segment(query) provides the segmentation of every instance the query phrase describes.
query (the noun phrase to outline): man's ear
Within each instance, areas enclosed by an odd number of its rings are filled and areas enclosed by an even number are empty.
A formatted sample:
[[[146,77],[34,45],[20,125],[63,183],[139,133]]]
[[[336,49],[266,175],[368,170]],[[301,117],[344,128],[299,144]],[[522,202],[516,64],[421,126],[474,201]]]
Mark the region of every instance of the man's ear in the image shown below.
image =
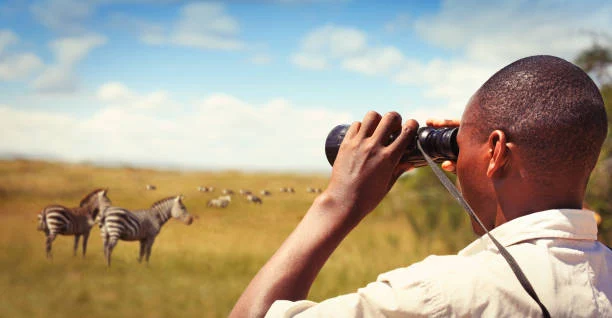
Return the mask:
[[[487,145],[490,157],[489,164],[487,170],[487,176],[490,178],[496,176],[500,176],[504,171],[504,167],[508,164],[509,156],[510,152],[507,144],[507,139],[506,135],[503,131],[499,130],[494,130],[489,136]]]

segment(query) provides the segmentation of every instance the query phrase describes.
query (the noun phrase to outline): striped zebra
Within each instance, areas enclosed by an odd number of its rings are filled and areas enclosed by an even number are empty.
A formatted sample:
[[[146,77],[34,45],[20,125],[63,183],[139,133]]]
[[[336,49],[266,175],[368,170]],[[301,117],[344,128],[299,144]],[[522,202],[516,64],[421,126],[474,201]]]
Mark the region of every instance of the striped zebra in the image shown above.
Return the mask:
[[[106,195],[108,189],[96,189],[84,197],[81,201],[79,207],[69,208],[59,205],[50,205],[44,208],[38,215],[38,230],[43,231],[46,236],[46,254],[48,259],[52,258],[52,243],[55,239],[57,235],[74,235],[74,255],[77,254],[78,245],[81,235],[83,236],[82,249],[83,258],[85,257],[88,239],[91,228],[96,222],[99,211],[111,205],[111,201]]]
[[[156,202],[152,205],[150,209],[143,210],[131,211],[118,207],[108,207],[102,211],[100,226],[106,262],[109,267],[111,263],[111,255],[114,248],[119,240],[130,241],[140,241],[140,252],[138,260],[140,263],[144,255],[148,264],[151,252],[151,248],[162,227],[171,217],[179,219],[188,225],[192,224],[193,218],[188,212],[182,201],[182,196],[176,196],[163,199]]]

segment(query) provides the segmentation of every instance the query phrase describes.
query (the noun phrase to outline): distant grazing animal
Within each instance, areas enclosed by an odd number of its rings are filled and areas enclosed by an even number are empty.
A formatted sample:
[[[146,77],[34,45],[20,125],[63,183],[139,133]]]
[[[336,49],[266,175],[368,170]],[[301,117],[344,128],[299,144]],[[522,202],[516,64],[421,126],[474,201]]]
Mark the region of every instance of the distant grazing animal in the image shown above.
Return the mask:
[[[240,189],[239,192],[242,195],[249,195],[253,193],[249,190],[244,189]]]
[[[215,187],[199,186],[197,189],[198,191],[203,192],[214,192]]]
[[[228,206],[231,201],[231,196],[227,195],[223,196],[221,196],[218,198],[212,199],[208,201],[207,206],[209,207],[224,208]]]
[[[270,196],[271,194],[271,192],[267,190],[261,190],[260,193],[261,195],[266,196]]]
[[[280,187],[280,192],[293,193],[295,193],[295,189],[291,187],[282,187],[281,189]]]
[[[52,258],[52,243],[58,234],[63,235],[74,235],[74,255],[76,255],[80,236],[83,235],[82,252],[83,258],[86,253],[87,243],[91,228],[95,223],[98,218],[99,212],[111,204],[111,202],[107,196],[107,189],[96,189],[84,197],[81,201],[79,207],[69,208],[59,205],[51,205],[44,208],[38,215],[38,230],[43,231],[46,236],[46,252],[47,258]]]
[[[254,195],[250,194],[248,195],[247,195],[246,199],[251,202],[258,204],[262,204],[262,199]]]
[[[222,192],[222,194],[227,195],[233,195],[234,193],[234,191],[230,189],[223,189]]]
[[[148,184],[146,186],[146,190],[152,190],[150,191],[155,190],[158,188],[154,185]]]
[[[309,193],[322,193],[322,189],[320,188],[315,188],[309,187],[305,190]]]
[[[131,211],[118,207],[107,207],[102,213],[100,226],[104,249],[105,257],[108,266],[110,267],[111,263],[111,255],[114,248],[119,240],[130,241],[140,241],[140,252],[138,260],[140,263],[144,255],[148,264],[152,246],[163,225],[172,217],[180,220],[189,226],[192,222],[193,218],[188,212],[182,201],[182,196],[164,198],[156,202],[149,209],[143,210]]]

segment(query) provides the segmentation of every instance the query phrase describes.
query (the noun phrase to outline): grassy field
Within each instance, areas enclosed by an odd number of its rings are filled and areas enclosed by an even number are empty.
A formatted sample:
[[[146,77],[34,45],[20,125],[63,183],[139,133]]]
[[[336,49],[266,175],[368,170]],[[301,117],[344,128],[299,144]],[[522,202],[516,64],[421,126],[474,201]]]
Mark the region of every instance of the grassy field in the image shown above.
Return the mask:
[[[317,194],[305,192],[306,187],[326,187],[328,176],[318,175],[265,174],[230,172],[180,172],[125,168],[103,168],[90,166],[15,160],[0,163],[0,317],[73,317],[86,315],[90,317],[116,316],[165,317],[225,317],[238,297],[253,276],[303,216]],[[45,258],[43,233],[36,231],[36,215],[45,206],[52,203],[75,207],[85,194],[98,187],[107,187],[114,205],[132,209],[149,207],[154,201],[172,195],[183,194],[185,203],[190,213],[198,217],[190,227],[172,219],[164,226],[153,247],[150,265],[137,263],[138,243],[120,241],[113,254],[113,266],[109,270],[104,263],[98,228],[93,227],[86,258],[72,256],[73,237],[61,236],[53,244],[54,259],[50,261]],[[424,214],[422,219],[407,217],[401,211],[406,202],[395,188],[391,194],[342,244],[323,269],[308,297],[315,301],[353,291],[375,279],[379,273],[410,264],[433,252],[453,252],[454,246],[450,247],[432,236],[416,235],[415,225],[440,221]],[[207,208],[206,201],[219,195],[221,188],[260,190],[268,189],[273,193],[259,206],[236,197],[227,209]],[[456,231],[469,226],[465,219],[445,221]],[[201,193],[195,189],[201,185],[216,186],[215,193]],[[452,240],[459,246],[473,237],[468,233]],[[296,194],[280,193],[278,188],[288,185],[296,189]],[[154,184],[159,188],[155,191],[145,191],[145,184]]]

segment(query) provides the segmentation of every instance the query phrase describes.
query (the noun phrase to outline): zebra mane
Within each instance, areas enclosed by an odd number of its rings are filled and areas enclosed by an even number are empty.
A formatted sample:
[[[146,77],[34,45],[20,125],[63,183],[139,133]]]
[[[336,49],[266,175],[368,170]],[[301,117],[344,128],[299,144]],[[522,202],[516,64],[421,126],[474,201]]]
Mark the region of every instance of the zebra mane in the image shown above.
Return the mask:
[[[175,196],[171,196],[173,197],[167,197],[157,201],[156,202],[152,204],[151,209],[153,209],[161,205],[162,205],[171,200],[173,200],[177,197]]]
[[[80,207],[83,207],[88,203],[92,196],[93,196],[99,192],[104,190],[103,188],[99,188],[94,190],[85,196],[80,202]]]

